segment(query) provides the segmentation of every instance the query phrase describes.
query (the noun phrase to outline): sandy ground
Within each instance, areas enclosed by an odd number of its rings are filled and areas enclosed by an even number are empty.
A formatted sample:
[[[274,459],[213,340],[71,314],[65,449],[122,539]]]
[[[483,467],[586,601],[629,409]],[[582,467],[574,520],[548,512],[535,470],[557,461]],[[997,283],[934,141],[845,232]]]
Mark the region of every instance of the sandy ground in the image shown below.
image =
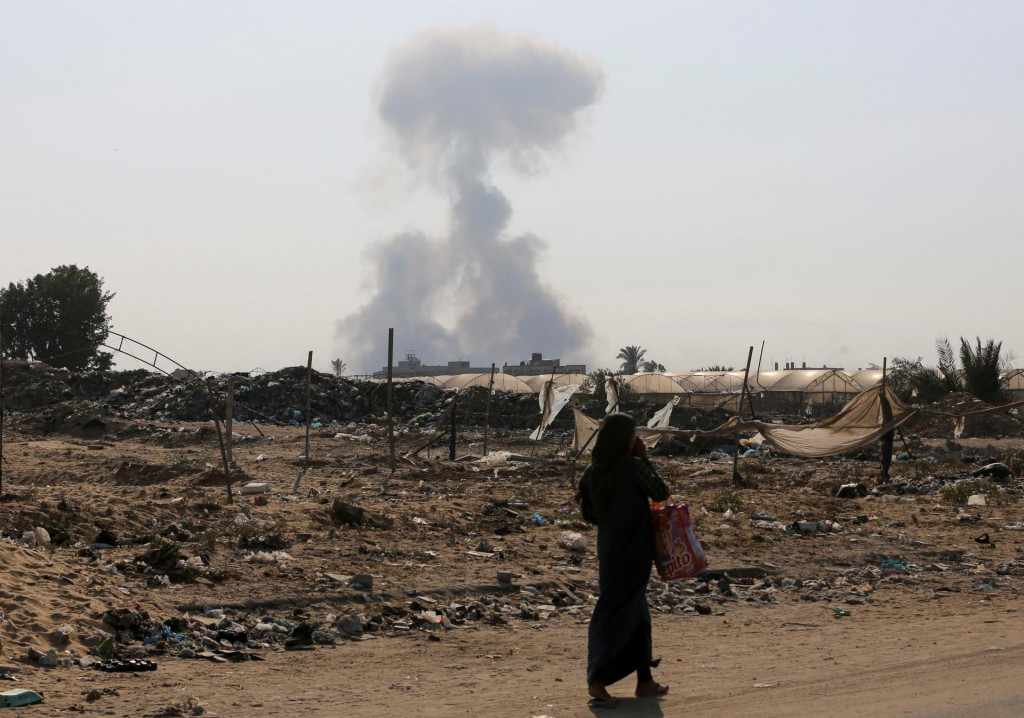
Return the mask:
[[[496,634],[478,630],[457,631],[440,642],[383,639],[306,652],[271,653],[266,662],[196,667],[187,661],[165,661],[157,672],[119,677],[75,669],[36,672],[30,680],[47,695],[46,703],[18,711],[25,715],[49,715],[78,706],[97,715],[126,716],[152,715],[190,691],[212,715],[323,716],[712,716],[750,714],[769,716],[1020,716],[1024,705],[1018,667],[1024,655],[1024,631],[1015,608],[974,605],[967,614],[950,614],[935,605],[896,622],[885,608],[860,612],[854,617],[832,619],[823,608],[793,605],[743,610],[733,618],[707,620],[665,616],[655,618],[656,652],[664,658],[657,677],[672,686],[665,699],[625,697],[630,686],[616,686],[620,697],[612,707],[594,707],[584,699],[585,626],[566,626],[545,631],[511,630]],[[82,694],[95,688],[118,691],[88,704]]]
[[[240,430],[234,461],[247,477],[273,486],[266,507],[239,496],[229,507],[219,481],[217,444],[201,425],[112,425],[102,440],[5,432],[4,494],[0,506],[0,529],[12,537],[41,524],[68,532],[69,542],[58,548],[0,544],[1,671],[12,667],[22,683],[0,682],[0,690],[23,686],[44,692],[47,700],[18,714],[281,716],[716,716],[748,713],[769,716],[1014,716],[1024,714],[1024,692],[1017,676],[1024,640],[1019,612],[1024,533],[1014,529],[1024,514],[1013,483],[1003,505],[965,509],[934,495],[904,497],[905,503],[833,498],[837,484],[872,476],[875,461],[762,459],[740,465],[758,489],[730,490],[731,462],[654,458],[678,497],[689,501],[713,568],[762,567],[772,581],[721,588],[687,581],[681,594],[656,583],[652,589],[658,679],[673,687],[666,699],[629,699],[632,685],[613,685],[614,705],[594,707],[585,700],[586,621],[596,595],[595,532],[579,525],[568,500],[570,467],[553,444],[535,452],[548,461],[495,467],[420,457],[401,461],[394,476],[387,470],[386,447],[371,427],[366,444],[319,431],[313,438],[311,469],[302,475],[303,432],[297,429]],[[286,651],[279,645],[253,646],[262,661],[219,663],[178,657],[176,646],[160,646],[148,656],[159,665],[153,673],[107,674],[77,667],[38,668],[26,658],[28,649],[59,649],[68,662],[87,654],[107,608],[144,609],[162,620],[211,607],[327,622],[337,613],[416,612],[410,605],[425,594],[441,605],[495,596],[507,619],[494,625],[470,618],[445,631],[428,624],[373,633],[306,650]],[[145,575],[107,573],[102,567],[131,560],[149,546],[141,541],[187,521],[196,536],[182,543],[185,556],[204,553],[219,576],[186,578],[169,586],[149,586]],[[909,480],[956,474],[989,459],[1018,455],[1020,442],[976,439],[955,455],[896,467]],[[233,528],[243,507],[251,520],[274,522],[292,560],[267,566],[246,562]],[[841,523],[840,531],[800,537],[750,520],[760,510],[784,523],[827,518]],[[386,521],[379,526],[347,526],[332,519],[329,503],[337,496]],[[323,574],[374,574],[371,603],[358,589],[323,585]],[[103,528],[125,540],[95,558],[79,555]],[[558,547],[560,533],[573,527],[590,540],[589,550],[575,553]],[[579,600],[545,610],[558,585],[570,589]],[[488,508],[514,497],[530,504],[517,515]],[[74,628],[71,643],[59,646],[52,633],[63,625]],[[480,451],[476,436],[460,436],[460,453]],[[471,556],[481,539],[500,549],[492,556]],[[529,446],[506,440],[491,446],[526,454]],[[535,526],[530,519],[533,511],[565,525]],[[511,586],[496,581],[498,570],[514,574]],[[701,616],[681,599],[711,608]],[[727,507],[740,513],[731,522],[721,515]],[[886,559],[907,567],[885,571]],[[407,436],[402,452],[420,440]],[[837,618],[836,605],[851,613]]]

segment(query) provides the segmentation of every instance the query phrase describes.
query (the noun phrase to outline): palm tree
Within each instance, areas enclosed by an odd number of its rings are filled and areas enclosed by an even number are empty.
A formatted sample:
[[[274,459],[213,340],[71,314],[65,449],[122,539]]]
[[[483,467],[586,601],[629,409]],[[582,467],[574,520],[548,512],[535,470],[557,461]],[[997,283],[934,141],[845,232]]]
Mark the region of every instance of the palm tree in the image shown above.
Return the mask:
[[[980,337],[976,337],[976,347],[972,347],[967,341],[961,337],[960,357],[962,369],[963,382],[967,391],[980,399],[987,401],[995,401],[1000,399],[1000,374],[1001,364],[1000,360],[1001,342],[997,343],[991,339],[983,346]]]
[[[942,383],[947,392],[958,392],[964,390],[961,370],[957,366],[956,355],[947,337],[938,337],[935,343],[938,360],[938,368],[942,378]]]
[[[341,377],[347,367],[345,362],[340,358],[335,358],[331,363],[334,373],[336,377]]]
[[[630,345],[620,349],[616,358],[623,360],[620,366],[620,370],[622,374],[636,374],[638,371],[638,367],[647,351],[639,346],[634,346]]]

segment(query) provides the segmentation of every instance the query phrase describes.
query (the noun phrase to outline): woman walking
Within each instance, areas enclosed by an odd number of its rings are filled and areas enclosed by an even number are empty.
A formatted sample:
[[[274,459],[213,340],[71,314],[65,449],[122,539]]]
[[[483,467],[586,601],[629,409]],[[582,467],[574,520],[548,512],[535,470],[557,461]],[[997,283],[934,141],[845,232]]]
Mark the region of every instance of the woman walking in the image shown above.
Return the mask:
[[[651,617],[646,594],[655,552],[654,537],[649,500],[663,501],[669,497],[668,488],[647,459],[644,444],[635,434],[635,422],[628,414],[617,413],[607,417],[597,436],[592,455],[592,462],[585,471],[581,482],[580,501],[584,517],[598,525],[599,598],[589,624],[587,681],[589,695],[596,701],[611,700],[606,687],[635,672],[637,676],[635,695],[665,695],[669,687],[655,682],[650,669],[659,663],[652,660]]]

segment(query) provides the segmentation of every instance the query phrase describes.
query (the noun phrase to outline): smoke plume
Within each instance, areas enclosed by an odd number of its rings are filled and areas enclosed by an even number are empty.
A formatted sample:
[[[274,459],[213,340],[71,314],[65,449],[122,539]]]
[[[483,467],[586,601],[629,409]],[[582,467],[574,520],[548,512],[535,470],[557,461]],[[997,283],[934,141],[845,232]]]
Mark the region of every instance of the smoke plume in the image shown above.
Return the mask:
[[[588,323],[568,310],[556,293],[540,281],[536,267],[544,243],[534,235],[509,236],[504,232],[512,212],[510,202],[491,182],[491,168],[499,159],[527,173],[577,129],[581,113],[600,99],[605,75],[599,66],[562,48],[527,37],[506,35],[490,29],[433,30],[415,36],[392,56],[379,81],[376,109],[398,152],[409,168],[435,185],[450,200],[448,236],[432,238],[420,233],[404,233],[377,244],[370,252],[377,292],[363,308],[337,323],[343,355],[356,370],[377,369],[386,362],[386,328],[394,326],[399,346],[413,348],[426,363],[443,363],[454,358],[473,358],[475,364],[513,360],[537,351],[571,360],[591,336]],[[455,317],[450,326],[441,325],[438,316]]]

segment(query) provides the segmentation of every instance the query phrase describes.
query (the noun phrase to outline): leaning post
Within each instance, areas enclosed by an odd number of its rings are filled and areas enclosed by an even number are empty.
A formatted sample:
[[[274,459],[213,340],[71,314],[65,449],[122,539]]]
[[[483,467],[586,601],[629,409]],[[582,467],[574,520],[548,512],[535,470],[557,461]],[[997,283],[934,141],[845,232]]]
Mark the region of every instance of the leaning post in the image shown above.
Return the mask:
[[[486,458],[488,454],[488,443],[489,421],[489,417],[491,405],[491,400],[495,374],[495,368],[496,364],[492,362],[491,370],[488,388],[487,400],[485,410],[485,420],[483,440],[483,454]]]
[[[306,400],[305,417],[306,421],[305,448],[303,470],[304,475],[308,470],[310,450],[311,402],[311,379],[313,351],[311,349],[308,353],[306,384]]]
[[[396,470],[395,448],[393,398],[393,359],[394,329],[389,327],[388,340],[388,359],[387,382],[387,405],[390,472],[394,474]]]
[[[882,436],[881,459],[881,466],[880,477],[882,482],[889,482],[889,471],[891,464],[894,439],[894,430],[890,430]],[[882,382],[882,391],[880,399],[882,414],[883,424],[890,422],[892,419],[892,409],[888,400],[887,389],[887,357],[883,357]]]
[[[742,416],[744,400],[747,392],[747,384],[752,356],[753,346],[749,347],[748,355],[739,405],[737,413],[737,417],[742,421]],[[740,486],[745,486],[747,482],[742,477],[738,471],[739,445],[739,432],[737,432],[734,444],[733,478],[733,482]]]
[[[209,402],[209,406],[214,422],[223,463],[225,480],[227,488],[228,504],[233,504],[233,496],[229,462],[223,432],[220,423],[220,419],[216,403],[212,384],[208,377],[205,381],[207,389]]]
[[[3,404],[3,345],[2,341],[3,321],[3,316],[0,314],[0,496],[2,496],[3,490],[3,441],[4,413]]]
[[[225,406],[226,415],[225,422],[226,452],[229,463],[233,461],[233,414],[234,392],[235,381],[233,375],[229,377],[227,384],[227,394]]]

